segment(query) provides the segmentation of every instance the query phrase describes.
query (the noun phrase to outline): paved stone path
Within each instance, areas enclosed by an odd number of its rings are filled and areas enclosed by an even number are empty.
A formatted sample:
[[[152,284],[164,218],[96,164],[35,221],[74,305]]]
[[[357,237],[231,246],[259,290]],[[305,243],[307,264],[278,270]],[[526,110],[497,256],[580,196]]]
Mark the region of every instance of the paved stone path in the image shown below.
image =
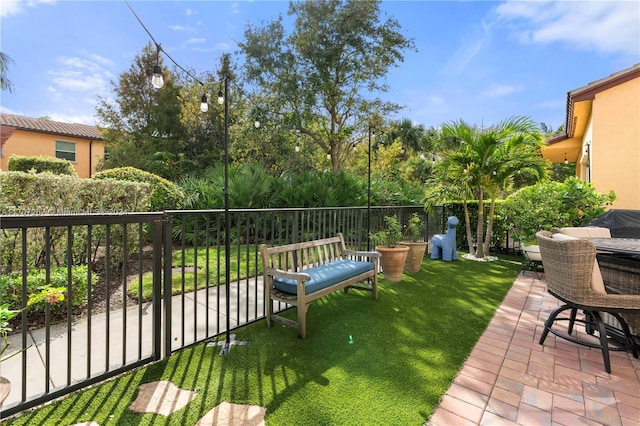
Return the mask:
[[[195,392],[179,388],[169,381],[158,381],[140,385],[137,397],[129,407],[135,413],[155,413],[167,416],[187,406],[196,395]],[[194,426],[264,426],[265,408],[253,405],[234,404],[224,401],[204,415]],[[96,422],[83,422],[71,426],[101,426]]]

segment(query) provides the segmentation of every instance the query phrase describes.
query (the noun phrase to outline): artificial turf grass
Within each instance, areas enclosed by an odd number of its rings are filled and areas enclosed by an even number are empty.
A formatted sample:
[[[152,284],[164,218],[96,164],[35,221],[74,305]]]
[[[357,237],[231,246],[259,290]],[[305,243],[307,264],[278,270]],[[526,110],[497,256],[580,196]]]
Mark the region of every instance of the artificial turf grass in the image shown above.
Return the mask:
[[[512,256],[496,262],[475,262],[462,259],[455,262],[424,260],[421,273],[404,274],[402,281],[395,283],[380,280],[379,301],[372,300],[370,293],[356,290],[331,294],[313,303],[307,314],[307,340],[297,339],[297,330],[277,324],[269,330],[263,320],[235,331],[238,340],[250,340],[249,346],[233,346],[228,355],[219,356],[219,348],[200,344],[180,352],[169,358],[93,388],[85,390],[33,412],[28,413],[7,424],[71,424],[93,420],[102,425],[192,425],[221,401],[266,406],[266,424],[271,425],[421,425],[430,416],[511,286],[520,268],[520,261]],[[128,408],[137,395],[137,388],[141,384],[165,379],[184,389],[195,390],[198,396],[184,409],[169,416],[133,413]],[[284,315],[295,318],[293,308]]]

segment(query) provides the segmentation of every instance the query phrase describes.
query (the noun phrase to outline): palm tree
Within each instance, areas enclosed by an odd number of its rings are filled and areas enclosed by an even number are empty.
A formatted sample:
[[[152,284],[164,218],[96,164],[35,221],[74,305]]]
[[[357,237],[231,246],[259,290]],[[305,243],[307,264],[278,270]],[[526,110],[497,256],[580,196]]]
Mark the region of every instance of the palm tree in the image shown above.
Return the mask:
[[[425,136],[425,130],[424,126],[419,124],[415,125],[409,118],[404,118],[399,121],[392,122],[386,134],[386,141],[389,146],[399,138],[403,149],[408,149],[416,153],[425,150],[425,146],[426,141]]]
[[[429,182],[426,199],[428,206],[457,199],[463,201],[467,239],[470,254],[482,259],[489,251],[496,200],[500,197],[512,186],[514,177],[520,173],[532,174],[538,179],[545,179],[548,174],[548,162],[539,155],[539,150],[544,143],[535,123],[526,117],[513,117],[487,129],[479,129],[461,120],[445,124],[442,129],[442,139],[440,145],[442,161],[437,164],[434,171],[434,178]],[[476,235],[477,248],[474,249],[473,234],[469,218],[468,201],[478,199],[478,216]],[[485,197],[490,199],[490,207],[486,233],[484,226]]]
[[[13,59],[4,53],[0,51],[0,90],[4,91],[5,89],[11,93],[13,92],[14,87],[10,80],[7,78],[9,65],[10,63],[14,63]]]

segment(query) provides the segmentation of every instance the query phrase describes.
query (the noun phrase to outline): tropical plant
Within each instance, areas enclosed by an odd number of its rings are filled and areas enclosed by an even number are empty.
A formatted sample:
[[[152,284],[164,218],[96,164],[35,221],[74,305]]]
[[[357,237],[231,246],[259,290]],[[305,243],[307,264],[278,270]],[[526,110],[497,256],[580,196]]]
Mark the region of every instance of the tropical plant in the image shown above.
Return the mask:
[[[562,183],[553,181],[539,183],[532,186],[523,188],[507,197],[502,204],[500,209],[505,221],[513,232],[516,239],[524,243],[530,243],[535,241],[535,234],[540,230],[549,230],[554,227],[579,226],[588,222],[605,212],[605,207],[611,204],[615,199],[615,194],[612,190],[609,194],[601,194],[596,191],[591,184],[580,180],[576,177],[571,177]]]
[[[396,247],[402,238],[402,228],[398,221],[397,214],[392,216],[385,216],[384,220],[385,222],[385,227],[379,231],[370,235],[371,240],[375,246],[382,246],[392,248]]]
[[[478,258],[483,258],[489,252],[496,200],[513,185],[514,178],[519,174],[533,175],[538,179],[546,179],[548,172],[548,162],[540,157],[538,150],[544,145],[534,122],[524,117],[513,117],[487,129],[480,129],[461,121],[448,122],[443,126],[440,144],[442,160],[436,164],[434,176],[427,185],[425,204],[429,208],[441,203],[462,200],[464,209],[466,237],[470,254]],[[475,238],[471,228],[468,204],[470,200],[478,200],[478,211]],[[484,209],[485,198],[489,198],[490,206],[486,229]]]
[[[8,78],[8,72],[9,64],[13,64],[14,62],[12,58],[3,52],[0,52],[0,90],[6,90],[11,93],[14,89],[14,86]]]
[[[0,305],[0,363],[19,353],[17,352],[5,358],[1,358],[9,346],[8,335],[12,330],[10,326],[10,321],[21,312],[34,304],[43,303],[51,304],[61,302],[65,299],[64,287],[54,287],[50,285],[44,285],[38,288],[36,292],[30,294],[28,299],[27,306],[22,309],[10,309],[8,302]]]

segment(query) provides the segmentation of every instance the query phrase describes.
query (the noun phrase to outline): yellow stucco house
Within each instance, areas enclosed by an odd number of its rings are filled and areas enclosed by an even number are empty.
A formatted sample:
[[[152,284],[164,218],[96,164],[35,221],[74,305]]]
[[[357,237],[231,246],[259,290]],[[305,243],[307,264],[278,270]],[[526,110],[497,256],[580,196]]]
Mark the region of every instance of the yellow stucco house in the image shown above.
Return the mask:
[[[9,158],[13,154],[25,156],[48,156],[65,159],[71,161],[79,177],[85,179],[94,175],[97,163],[105,157],[105,144],[98,129],[94,126],[79,124],[71,124],[10,114],[0,113],[0,170],[6,171]]]
[[[597,192],[606,193],[614,189],[617,199],[610,208],[640,210],[640,63],[582,87],[568,92],[567,102],[566,133],[547,139],[547,146],[542,153],[543,157],[557,163],[565,161],[576,162],[576,174],[580,179],[592,183]]]

